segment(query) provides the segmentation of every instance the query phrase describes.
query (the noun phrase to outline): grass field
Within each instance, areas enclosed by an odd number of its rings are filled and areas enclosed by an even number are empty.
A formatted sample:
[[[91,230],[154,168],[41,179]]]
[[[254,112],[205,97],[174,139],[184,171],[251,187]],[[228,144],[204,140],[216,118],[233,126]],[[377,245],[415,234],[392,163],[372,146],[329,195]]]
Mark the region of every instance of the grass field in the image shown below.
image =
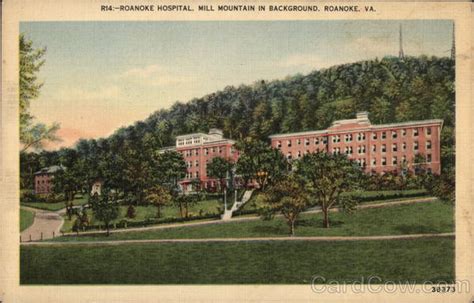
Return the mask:
[[[21,202],[21,205],[44,210],[55,211],[65,208],[65,203],[66,202],[62,201],[60,202],[56,202],[52,203],[46,202]],[[85,196],[79,197],[73,200],[73,205],[83,205],[87,203],[88,201],[88,197],[86,194]]]
[[[294,241],[272,242],[205,243],[158,243],[105,246],[86,245],[82,246],[21,246],[20,251],[20,284],[27,284],[245,284],[309,284],[314,275],[322,276],[329,280],[333,279],[341,282],[358,281],[363,277],[378,276],[384,281],[408,281],[420,283],[427,281],[437,282],[454,280],[454,240],[450,238],[431,238],[412,240],[321,242]]]
[[[35,214],[34,213],[34,212],[22,209],[20,209],[20,231],[22,231],[26,229],[33,224]]]
[[[331,227],[327,229],[322,227],[322,214],[303,214],[296,228],[296,236],[362,236],[416,234],[421,233],[437,233],[452,232],[454,228],[454,214],[452,205],[437,201],[433,202],[401,205],[359,210],[351,214],[335,212],[330,214]],[[54,241],[121,240],[134,239],[161,239],[184,238],[214,238],[237,237],[260,237],[283,236],[288,235],[288,228],[285,221],[281,218],[276,218],[270,221],[257,220],[236,222],[221,224],[214,224],[191,227],[184,227],[156,230],[146,230],[138,232],[130,232],[112,233],[108,238],[103,234],[60,237]]]
[[[130,222],[137,221],[142,221],[148,218],[155,218],[157,214],[157,208],[151,205],[149,206],[135,206],[135,218],[126,218],[127,210],[128,206],[120,206],[120,213],[118,219],[114,220],[111,224],[120,222],[123,218]],[[189,215],[199,215],[200,212],[205,213],[219,214],[218,207],[223,203],[218,200],[205,200],[191,206],[189,210]],[[165,207],[161,210],[161,214],[162,218],[180,217],[179,208],[175,206],[168,206],[170,207]],[[64,220],[64,224],[61,229],[64,232],[71,232],[75,220],[75,216],[70,221],[67,216],[68,215],[63,215]],[[96,221],[93,215],[92,210],[88,210],[88,215],[91,220],[90,222],[92,225],[96,224],[100,224],[101,222]]]

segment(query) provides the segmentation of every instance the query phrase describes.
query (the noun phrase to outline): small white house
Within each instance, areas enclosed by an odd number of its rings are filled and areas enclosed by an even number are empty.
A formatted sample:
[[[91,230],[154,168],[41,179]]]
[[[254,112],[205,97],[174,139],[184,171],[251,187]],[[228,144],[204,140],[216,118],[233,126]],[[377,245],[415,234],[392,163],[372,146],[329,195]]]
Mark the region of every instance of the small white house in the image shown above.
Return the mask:
[[[99,181],[95,181],[92,186],[90,195],[93,196],[96,192],[99,195],[101,195],[101,190],[103,182],[98,180]]]

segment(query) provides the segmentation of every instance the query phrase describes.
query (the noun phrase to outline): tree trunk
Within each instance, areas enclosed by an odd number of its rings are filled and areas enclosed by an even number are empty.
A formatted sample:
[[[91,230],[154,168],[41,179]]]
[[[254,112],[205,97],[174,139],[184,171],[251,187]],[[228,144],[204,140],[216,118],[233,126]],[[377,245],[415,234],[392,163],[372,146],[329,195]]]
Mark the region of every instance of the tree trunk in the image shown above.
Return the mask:
[[[107,223],[105,223],[106,227],[106,231],[107,231],[106,235],[109,236],[110,235],[109,224]]]
[[[293,237],[295,233],[295,220],[290,220],[290,236]]]
[[[324,218],[323,223],[323,227],[328,228],[329,228],[329,222],[328,209],[324,209],[324,208],[322,209]]]
[[[161,206],[157,206],[157,218],[160,218],[161,216]]]

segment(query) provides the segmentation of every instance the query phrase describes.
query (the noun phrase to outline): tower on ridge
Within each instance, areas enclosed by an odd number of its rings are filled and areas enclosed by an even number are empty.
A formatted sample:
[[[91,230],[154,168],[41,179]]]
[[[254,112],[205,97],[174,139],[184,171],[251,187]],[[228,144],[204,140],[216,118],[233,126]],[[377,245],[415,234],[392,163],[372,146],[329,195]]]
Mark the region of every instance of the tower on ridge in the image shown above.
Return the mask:
[[[455,46],[455,24],[453,20],[452,37],[452,41],[451,56],[451,60],[455,60],[456,55]]]
[[[402,30],[402,26],[400,23],[399,30],[399,58],[400,60],[404,60],[405,57],[403,49],[403,45]]]

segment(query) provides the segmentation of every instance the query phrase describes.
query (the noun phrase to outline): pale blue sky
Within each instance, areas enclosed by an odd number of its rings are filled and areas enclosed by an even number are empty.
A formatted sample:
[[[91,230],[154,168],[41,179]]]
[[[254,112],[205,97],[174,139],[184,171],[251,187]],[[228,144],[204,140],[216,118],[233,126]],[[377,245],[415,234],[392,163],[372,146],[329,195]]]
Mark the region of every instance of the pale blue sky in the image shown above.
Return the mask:
[[[398,21],[254,21],[216,22],[183,22],[33,22],[21,23],[20,30],[33,40],[35,46],[47,46],[46,62],[39,76],[45,82],[40,97],[32,103],[32,113],[40,120],[48,123],[56,121],[62,124],[63,145],[69,146],[80,137],[97,137],[109,135],[117,128],[145,118],[157,109],[167,108],[176,101],[185,101],[222,89],[228,85],[250,84],[261,79],[269,80],[282,78],[299,73],[304,74],[316,69],[359,60],[398,54]],[[451,45],[452,25],[451,21],[402,21],[405,55],[425,55],[448,56]]]

